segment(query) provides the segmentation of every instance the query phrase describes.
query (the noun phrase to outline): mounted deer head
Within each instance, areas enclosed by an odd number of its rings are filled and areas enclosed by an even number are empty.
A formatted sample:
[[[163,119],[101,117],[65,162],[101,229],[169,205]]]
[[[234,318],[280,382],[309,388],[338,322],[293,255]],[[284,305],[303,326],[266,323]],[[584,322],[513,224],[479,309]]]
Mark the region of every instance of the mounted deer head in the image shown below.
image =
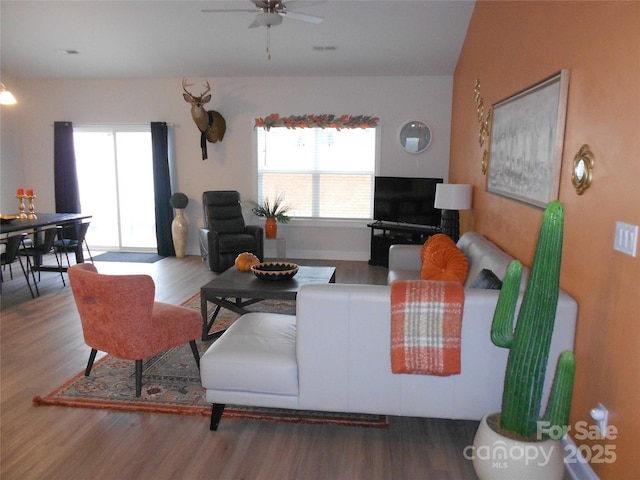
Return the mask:
[[[201,138],[202,160],[207,158],[206,140],[214,144],[218,141],[222,141],[226,130],[226,122],[222,115],[218,112],[213,110],[206,111],[203,106],[211,100],[211,95],[206,95],[211,89],[208,80],[205,85],[207,89],[198,96],[195,96],[186,89],[194,84],[188,84],[186,78],[183,78],[182,85],[184,91],[183,96],[186,102],[191,103],[191,115],[196,125],[201,132]]]

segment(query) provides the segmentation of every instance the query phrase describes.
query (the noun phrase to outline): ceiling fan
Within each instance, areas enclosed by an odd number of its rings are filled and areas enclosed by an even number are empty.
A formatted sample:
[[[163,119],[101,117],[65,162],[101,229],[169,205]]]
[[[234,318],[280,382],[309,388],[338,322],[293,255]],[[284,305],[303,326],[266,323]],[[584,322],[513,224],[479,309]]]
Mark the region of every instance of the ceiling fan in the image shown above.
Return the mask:
[[[249,28],[256,28],[260,26],[270,27],[280,25],[285,17],[309,23],[316,24],[322,22],[323,18],[298,12],[291,9],[293,7],[305,7],[322,3],[327,0],[314,1],[294,0],[285,1],[279,0],[250,0],[255,5],[254,8],[244,9],[204,9],[201,11],[205,13],[238,12],[247,12],[257,14],[254,20],[249,26]]]

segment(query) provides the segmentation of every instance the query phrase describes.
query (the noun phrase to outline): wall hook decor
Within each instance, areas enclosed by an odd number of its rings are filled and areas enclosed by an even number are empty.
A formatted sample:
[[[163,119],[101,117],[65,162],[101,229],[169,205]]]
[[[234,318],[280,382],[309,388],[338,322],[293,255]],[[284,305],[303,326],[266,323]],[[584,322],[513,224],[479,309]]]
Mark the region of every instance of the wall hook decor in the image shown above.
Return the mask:
[[[491,109],[488,110],[486,116],[484,112],[484,103],[482,98],[480,95],[480,80],[476,79],[474,90],[477,112],[477,116],[479,124],[479,136],[478,138],[480,147],[482,148],[486,139],[489,137],[491,120]],[[481,167],[483,174],[486,174],[488,169],[488,160],[489,156],[488,151],[485,147],[483,153]]]
[[[590,187],[592,180],[595,157],[591,151],[589,145],[585,144],[584,143],[574,158],[571,179],[573,185],[576,190],[578,195],[581,195],[586,189]]]

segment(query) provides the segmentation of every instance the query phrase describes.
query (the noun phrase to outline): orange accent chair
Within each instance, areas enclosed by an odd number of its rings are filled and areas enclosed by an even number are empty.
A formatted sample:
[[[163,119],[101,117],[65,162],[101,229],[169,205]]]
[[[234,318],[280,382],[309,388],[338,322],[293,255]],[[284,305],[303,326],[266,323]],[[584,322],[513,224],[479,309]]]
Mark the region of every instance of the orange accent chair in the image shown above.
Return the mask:
[[[142,365],[144,359],[188,342],[191,347],[198,369],[200,360],[195,340],[202,335],[202,320],[200,314],[192,309],[154,301],[155,293],[155,284],[149,275],[109,275],[99,274],[94,264],[84,263],[71,266],[68,270],[68,274],[76,304],[80,315],[85,343],[92,348],[84,376],[89,376],[98,350],[106,352],[122,359],[135,360],[136,397],[140,397],[142,388]]]

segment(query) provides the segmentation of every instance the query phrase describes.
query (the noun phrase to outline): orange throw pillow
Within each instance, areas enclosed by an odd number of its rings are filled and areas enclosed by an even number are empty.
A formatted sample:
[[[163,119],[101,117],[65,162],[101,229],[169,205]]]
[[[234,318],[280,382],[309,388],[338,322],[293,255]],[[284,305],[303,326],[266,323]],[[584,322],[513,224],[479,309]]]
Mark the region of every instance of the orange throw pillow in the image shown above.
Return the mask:
[[[456,246],[454,241],[449,236],[445,234],[439,233],[428,238],[422,247],[421,252],[421,262],[424,262],[429,257],[429,253],[435,249],[440,248],[440,246]]]
[[[464,283],[467,277],[469,269],[469,261],[451,238],[443,234],[438,234],[449,239],[447,240],[441,237],[434,240],[432,244],[428,245],[430,238],[424,245],[422,251],[422,258],[421,279],[426,280],[455,281],[460,283]],[[431,238],[439,237],[437,235]]]

